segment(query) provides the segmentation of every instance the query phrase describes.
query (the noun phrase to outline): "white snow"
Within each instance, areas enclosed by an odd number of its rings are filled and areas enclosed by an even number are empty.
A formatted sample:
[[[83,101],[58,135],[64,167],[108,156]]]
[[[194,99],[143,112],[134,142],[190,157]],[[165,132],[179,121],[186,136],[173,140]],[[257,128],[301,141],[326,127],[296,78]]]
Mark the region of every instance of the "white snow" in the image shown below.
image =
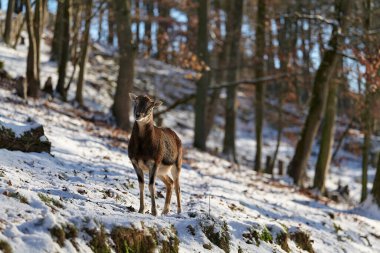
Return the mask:
[[[107,76],[108,85],[91,85],[87,83],[85,87],[86,104],[90,111],[82,111],[69,104],[55,99],[51,101],[44,99],[22,103],[11,91],[0,88],[0,120],[6,124],[20,124],[29,118],[36,119],[44,126],[46,136],[52,143],[52,155],[44,153],[25,153],[0,149],[0,239],[9,243],[15,252],[91,252],[89,235],[85,232],[86,228],[100,228],[100,224],[104,225],[108,234],[114,226],[133,226],[137,228],[147,227],[166,228],[175,227],[180,241],[180,252],[209,252],[202,245],[211,243],[213,252],[224,252],[212,244],[202,231],[202,226],[213,223],[215,232],[223,233],[224,221],[229,231],[231,252],[238,252],[239,247],[245,252],[284,252],[278,244],[262,241],[258,247],[255,242],[248,242],[242,235],[254,230],[261,232],[266,226],[274,238],[286,228],[291,232],[301,230],[309,233],[315,252],[380,252],[380,212],[372,203],[367,202],[360,206],[353,197],[351,205],[343,203],[338,204],[326,199],[317,200],[306,191],[302,191],[288,184],[289,179],[285,177],[271,178],[265,175],[258,175],[248,167],[242,166],[237,170],[227,161],[210,154],[200,152],[191,148],[192,139],[193,113],[188,107],[182,107],[165,115],[164,124],[173,128],[178,132],[185,146],[184,161],[181,178],[183,213],[177,216],[175,195],[172,199],[172,211],[169,215],[154,217],[148,213],[140,214],[135,211],[139,204],[139,193],[137,179],[127,155],[128,133],[116,129],[102,121],[89,121],[78,116],[84,115],[93,119],[106,119],[112,100],[111,96],[116,78],[116,66],[111,66],[106,74],[98,65],[94,63],[89,68],[87,80],[96,83],[102,81],[101,76]],[[143,85],[159,98],[169,103],[182,95],[191,93],[195,87],[193,83],[185,78],[188,72],[153,60],[145,59],[137,62],[137,83]],[[361,183],[356,181],[360,174],[359,158],[353,156],[354,160],[344,163],[341,168],[333,166],[328,181],[328,188],[335,189],[338,180],[350,185],[351,193],[357,195]],[[24,73],[26,58],[26,47],[20,47],[14,50],[0,44],[0,60],[5,61],[5,69],[15,76]],[[237,149],[240,157],[253,157],[255,144],[252,121],[238,123]],[[55,225],[69,224],[76,225],[79,231],[75,246],[67,239],[64,246],[60,247],[48,231]],[[56,82],[55,64],[48,61],[47,50],[43,50],[42,65],[42,77],[52,76]],[[275,132],[268,126],[265,131],[265,154],[271,154],[275,146]],[[290,142],[285,140],[280,149],[280,157],[287,162],[293,153],[293,147]],[[163,210],[165,190],[162,181],[157,181],[158,211]],[[222,137],[219,127],[212,134],[210,147],[220,148]],[[291,252],[302,252],[292,239],[288,241]],[[63,208],[42,200],[40,196],[46,196],[63,205]],[[150,210],[149,192],[146,186],[146,208]],[[99,59],[100,64],[114,64]],[[194,236],[189,230],[194,227]]]

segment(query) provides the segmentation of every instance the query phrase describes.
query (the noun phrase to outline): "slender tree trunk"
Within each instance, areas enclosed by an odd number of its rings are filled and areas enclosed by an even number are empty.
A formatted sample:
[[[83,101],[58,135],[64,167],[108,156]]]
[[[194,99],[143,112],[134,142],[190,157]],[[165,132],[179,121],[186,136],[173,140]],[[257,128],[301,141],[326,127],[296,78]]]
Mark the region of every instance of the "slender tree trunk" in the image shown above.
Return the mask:
[[[58,69],[58,81],[56,89],[57,91],[65,102],[67,99],[67,94],[69,86],[65,86],[66,81],[66,77],[67,63],[69,59],[70,51],[70,0],[64,0],[63,12],[62,29],[62,39],[60,53],[60,59]]]
[[[311,101],[308,115],[307,116],[305,124],[302,131],[300,140],[298,141],[295,153],[288,167],[288,173],[293,179],[295,184],[299,185],[303,184],[302,180],[305,174],[307,163],[311,153],[313,142],[315,138],[325,109],[328,93],[328,85],[330,82],[331,78],[335,71],[338,60],[337,48],[338,44],[338,37],[337,28],[334,26],[329,43],[329,47],[325,49],[322,60],[315,77]],[[348,0],[340,0],[340,6],[336,13],[344,17],[348,15],[352,1]],[[345,19],[340,25],[342,30],[345,31],[346,25]]]
[[[224,76],[225,72],[224,70],[225,66],[226,48],[226,44],[222,37],[222,33],[223,25],[220,14],[221,4],[220,0],[214,2],[216,11],[216,24],[215,24],[217,28],[216,35],[217,40],[221,43],[222,41],[222,45],[218,44],[214,47],[217,54],[217,65],[218,69],[212,72],[212,77],[216,84],[221,84],[224,80]],[[207,106],[206,121],[205,129],[206,141],[208,137],[214,124],[214,119],[217,112],[219,102],[220,98],[221,88],[213,90]]]
[[[378,160],[376,173],[375,178],[373,183],[373,187],[371,192],[373,196],[374,200],[380,208],[380,153],[379,156]]]
[[[257,20],[256,33],[256,59],[255,74],[255,78],[260,78],[264,76],[264,67],[265,59],[264,61],[265,49],[265,30],[266,24],[266,0],[258,0]],[[265,87],[263,83],[258,83],[256,86],[256,97],[255,106],[256,118],[255,122],[256,138],[256,146],[255,163],[254,167],[255,171],[261,171],[262,148],[263,140],[262,133],[263,129],[263,125],[265,96]]]
[[[208,40],[208,18],[209,0],[199,0],[198,13],[199,26],[198,27],[198,37],[197,46],[198,56],[200,60],[202,60],[207,67],[203,70],[201,79],[197,83],[196,99],[195,106],[195,114],[194,143],[194,147],[195,147],[201,150],[206,150],[206,134],[205,130],[206,114],[207,97],[208,89],[210,82],[210,72],[208,68],[209,63]]]
[[[229,7],[227,21],[227,53],[227,65],[229,69],[226,74],[227,82],[232,82],[236,81],[239,62],[240,59],[239,54],[240,50],[239,49],[241,33],[242,18],[243,12],[243,0],[237,0],[229,3]],[[229,86],[227,90],[225,124],[225,129],[223,145],[223,154],[227,156],[231,160],[237,162],[236,155],[235,139],[236,131],[236,112],[237,108],[236,99],[236,86]]]
[[[98,42],[101,41],[102,36],[103,32],[103,20],[104,12],[104,8],[101,7],[99,11],[98,18],[99,16],[98,32],[98,36],[97,40]],[[99,4],[101,4],[100,2]]]
[[[114,97],[113,112],[119,127],[125,130],[130,130],[130,125],[129,114],[131,109],[129,95],[133,88],[134,72],[134,68],[135,46],[132,40],[133,38],[131,28],[131,4],[129,0],[115,0],[113,1],[115,8],[117,30],[119,49],[119,69],[116,92]]]
[[[87,59],[88,57],[88,50],[89,38],[91,21],[92,11],[93,0],[87,0],[86,7],[85,5],[86,10],[85,17],[85,29],[83,34],[82,45],[81,49],[82,49],[79,62],[79,67],[80,67],[78,79],[77,83],[76,96],[75,98],[78,103],[82,106],[83,106],[83,88],[85,72]]]
[[[158,59],[161,61],[167,62],[168,60],[168,48],[169,44],[168,31],[169,26],[168,21],[170,10],[169,6],[168,5],[168,1],[164,0],[158,0],[158,4],[159,18],[161,21],[158,22],[157,41],[157,51]]]
[[[113,45],[114,43],[114,34],[115,20],[115,16],[113,4],[113,1],[109,1],[108,4],[108,34],[107,41],[109,45]]]
[[[371,143],[372,127],[372,122],[370,109],[371,101],[371,95],[369,91],[367,89],[365,97],[365,108],[363,114],[363,118],[362,116],[364,127],[364,141],[362,151],[362,182],[361,201],[364,201],[366,199],[367,195],[368,170],[369,160],[369,155]]]
[[[139,50],[140,40],[140,8],[140,0],[134,0],[135,4],[135,8],[136,26],[136,31],[135,38],[136,38],[135,42],[137,50],[137,51]]]
[[[27,69],[26,73],[28,88],[28,95],[35,98],[38,98],[40,90],[40,83],[38,69],[38,64],[36,36],[36,32],[34,28],[31,5],[29,0],[24,0],[25,2],[26,10],[25,14],[26,18],[28,34],[29,42],[27,61]]]
[[[35,3],[34,22],[33,20],[34,26],[35,35],[36,45],[37,67],[37,70],[38,78],[39,80],[40,70],[40,49],[41,39],[43,28],[43,5],[42,0],[36,0]]]
[[[314,187],[318,189],[322,194],[325,193],[325,183],[328,172],[331,162],[332,153],[334,141],[335,126],[335,122],[337,106],[337,90],[339,82],[339,74],[330,82],[329,86],[327,102],[325,113],[325,117],[322,132],[320,148],[317,162],[315,170],[314,183]],[[339,72],[342,72],[343,64],[343,60],[341,56],[339,56]]]
[[[145,6],[146,4],[147,19],[145,23],[144,24],[144,37],[145,43],[147,47],[147,55],[150,56],[152,51],[152,31],[151,26],[152,28],[152,23],[154,15],[154,1],[150,0],[146,0]]]
[[[12,18],[14,10],[15,4],[15,0],[8,0],[8,6],[6,16],[5,26],[4,31],[4,42],[9,45],[10,45],[11,41],[12,26],[13,22]]]
[[[56,60],[59,64],[60,60],[59,58],[61,54],[60,52],[62,40],[63,26],[63,22],[64,2],[62,1],[56,1],[58,2],[57,7],[56,16],[55,18],[54,31],[52,43],[51,56],[51,60]]]

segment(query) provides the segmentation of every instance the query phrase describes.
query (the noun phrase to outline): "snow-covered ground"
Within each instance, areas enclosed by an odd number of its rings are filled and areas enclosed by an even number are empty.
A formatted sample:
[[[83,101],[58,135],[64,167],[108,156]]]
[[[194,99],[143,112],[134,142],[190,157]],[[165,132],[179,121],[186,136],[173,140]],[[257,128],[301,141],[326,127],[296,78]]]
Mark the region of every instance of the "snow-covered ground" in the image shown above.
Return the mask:
[[[86,103],[90,111],[82,111],[67,103],[63,103],[56,99],[23,102],[10,91],[0,88],[0,120],[17,125],[25,123],[29,117],[44,126],[46,135],[53,145],[51,155],[0,150],[0,246],[7,242],[14,252],[91,252],[100,245],[93,242],[104,226],[106,242],[113,251],[116,242],[112,240],[116,226],[129,227],[144,231],[145,235],[156,232],[159,247],[163,248],[163,241],[168,241],[170,245],[175,245],[175,238],[179,238],[179,252],[224,252],[221,248],[231,252],[302,252],[301,246],[311,252],[310,243],[315,252],[380,252],[380,210],[368,202],[360,206],[355,203],[360,186],[356,179],[360,176],[359,162],[354,160],[344,163],[341,168],[333,167],[327,186],[334,189],[339,179],[350,186],[354,205],[338,204],[326,199],[315,200],[310,192],[297,189],[288,184],[289,179],[259,175],[243,166],[236,170],[228,161],[192,149],[192,112],[186,106],[165,114],[164,124],[173,128],[178,132],[186,147],[181,178],[183,213],[176,215],[176,198],[172,197],[172,211],[169,215],[154,217],[148,213],[142,214],[137,213],[139,202],[137,179],[127,155],[128,135],[104,122],[87,120],[95,117],[94,110],[102,111],[97,116],[107,114],[112,101],[108,87],[87,84],[85,88]],[[194,85],[184,77],[190,73],[145,58],[137,63],[137,82],[157,92],[152,92],[165,101],[169,101],[194,89]],[[24,73],[25,67],[26,48],[10,49],[0,44],[0,60],[4,61],[6,69],[14,76]],[[88,80],[94,83],[106,80],[112,88],[117,74],[112,70],[112,76],[102,73],[99,64],[107,64],[106,60],[98,58],[97,64],[90,66]],[[240,156],[253,155],[255,143],[252,132],[239,131],[237,146]],[[51,75],[56,81],[55,64],[48,61],[48,49],[44,47],[42,61],[42,80]],[[265,133],[266,138],[265,153],[271,154],[275,146],[275,133],[267,126]],[[280,157],[287,162],[292,155],[293,147],[286,140],[280,148]],[[162,182],[157,181],[158,210],[162,212],[165,190]],[[210,146],[218,147],[222,137],[217,130],[212,136]],[[150,210],[149,192],[146,186],[146,208]],[[243,129],[253,129],[252,122]],[[62,228],[65,233],[60,233],[58,228]]]

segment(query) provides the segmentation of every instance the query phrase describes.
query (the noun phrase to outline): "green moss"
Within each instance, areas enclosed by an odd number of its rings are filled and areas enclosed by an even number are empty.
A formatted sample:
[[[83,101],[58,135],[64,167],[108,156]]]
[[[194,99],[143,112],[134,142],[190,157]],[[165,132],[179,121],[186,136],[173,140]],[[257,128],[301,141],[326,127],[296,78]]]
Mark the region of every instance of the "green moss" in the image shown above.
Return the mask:
[[[267,228],[268,227],[264,227],[264,228],[261,233],[260,238],[260,240],[271,243],[273,243],[273,238],[271,234]]]
[[[290,238],[294,241],[298,247],[310,253],[314,253],[314,250],[312,246],[312,242],[310,239],[310,235],[303,231],[299,230],[295,231],[290,234]]]
[[[64,208],[63,204],[59,201],[42,193],[38,193],[38,195],[41,200],[42,201],[47,205],[50,207],[54,207],[53,206],[60,208]]]
[[[230,235],[228,229],[227,223],[224,221],[220,224],[219,223],[220,227],[219,232],[215,232],[215,226],[217,223],[211,218],[207,224],[205,223],[201,223],[200,225],[202,229],[203,232],[210,241],[217,246],[226,252],[230,252]]]
[[[4,253],[12,253],[12,249],[8,242],[4,241],[5,240],[0,240],[0,251],[2,251]]]
[[[110,253],[111,251],[107,243],[107,235],[105,231],[104,226],[101,226],[99,230],[95,229],[89,230],[88,228],[86,232],[92,237],[92,238],[89,244],[90,244],[90,248],[95,252],[93,253]]]

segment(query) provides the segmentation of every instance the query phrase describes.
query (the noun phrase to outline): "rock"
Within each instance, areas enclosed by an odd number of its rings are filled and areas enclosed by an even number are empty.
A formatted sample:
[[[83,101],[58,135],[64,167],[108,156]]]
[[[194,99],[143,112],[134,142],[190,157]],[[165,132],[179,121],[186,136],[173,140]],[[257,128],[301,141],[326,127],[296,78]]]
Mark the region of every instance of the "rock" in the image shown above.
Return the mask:
[[[51,143],[44,134],[44,130],[42,125],[36,123],[30,122],[26,124],[20,125],[9,123],[5,123],[0,120],[0,149],[2,148],[7,149],[12,151],[35,152],[45,152],[50,153],[51,149]]]

